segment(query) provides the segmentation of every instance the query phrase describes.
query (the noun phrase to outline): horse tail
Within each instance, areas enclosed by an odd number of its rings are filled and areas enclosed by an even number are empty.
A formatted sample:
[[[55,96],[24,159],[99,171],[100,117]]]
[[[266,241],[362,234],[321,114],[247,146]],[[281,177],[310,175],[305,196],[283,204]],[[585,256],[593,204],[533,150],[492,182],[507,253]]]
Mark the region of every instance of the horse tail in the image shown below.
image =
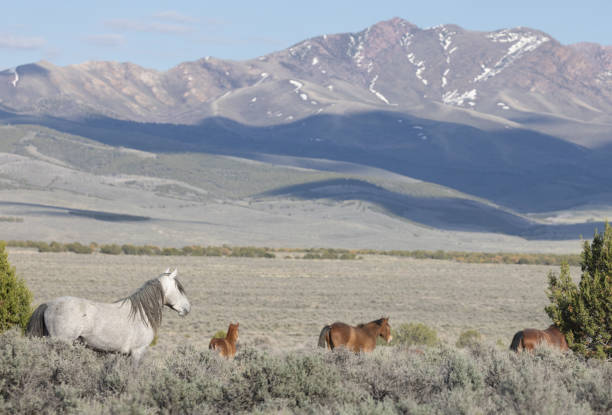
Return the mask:
[[[318,346],[322,348],[326,348],[327,344],[329,347],[333,349],[333,345],[331,341],[331,337],[330,334],[331,326],[327,325],[322,328],[319,338],[318,345]]]
[[[510,350],[517,351],[519,351],[519,347],[521,347],[523,341],[524,335],[524,331],[522,330],[517,332],[514,336],[510,346]]]
[[[26,329],[26,335],[32,337],[39,337],[48,336],[49,334],[48,330],[46,326],[44,318],[44,314],[48,306],[45,302],[37,307],[31,316],[27,324]]]

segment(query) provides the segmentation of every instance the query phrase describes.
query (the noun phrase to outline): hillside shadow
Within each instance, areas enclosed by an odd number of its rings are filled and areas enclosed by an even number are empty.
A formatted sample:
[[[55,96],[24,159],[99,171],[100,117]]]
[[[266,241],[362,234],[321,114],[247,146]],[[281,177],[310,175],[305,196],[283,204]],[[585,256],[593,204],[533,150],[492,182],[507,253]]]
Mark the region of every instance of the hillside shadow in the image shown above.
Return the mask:
[[[73,121],[49,117],[23,116],[0,111],[0,118],[6,123],[26,123],[39,124],[67,133],[79,135],[110,145],[127,147],[145,151],[163,153],[197,152],[260,159],[264,154],[343,161],[386,170],[402,175],[443,185],[493,202],[519,212],[540,212],[568,209],[588,201],[612,205],[612,164],[593,151],[556,138],[527,130],[511,129],[487,131],[459,124],[436,122],[398,113],[376,111],[356,114],[338,115],[319,114],[290,123],[262,127],[245,125],[222,117],[207,118],[197,125],[141,123],[98,117]]]
[[[106,222],[138,222],[149,221],[152,219],[145,216],[141,216],[100,211],[93,210],[77,209],[60,206],[18,202],[12,202],[0,201],[0,205],[7,206],[20,206],[24,211],[29,208],[35,210],[37,214],[41,214],[49,216],[65,216],[70,215],[84,217]]]
[[[324,199],[338,202],[357,201],[368,203],[384,212],[407,220],[438,229],[451,231],[490,232],[516,236],[531,240],[569,240],[578,239],[583,235],[592,235],[595,228],[603,229],[603,222],[565,225],[556,225],[540,224],[529,219],[475,200],[446,197],[416,197],[392,191],[364,181],[353,179],[332,179],[284,187],[265,192],[255,196],[261,198],[294,198],[302,200],[311,200]]]

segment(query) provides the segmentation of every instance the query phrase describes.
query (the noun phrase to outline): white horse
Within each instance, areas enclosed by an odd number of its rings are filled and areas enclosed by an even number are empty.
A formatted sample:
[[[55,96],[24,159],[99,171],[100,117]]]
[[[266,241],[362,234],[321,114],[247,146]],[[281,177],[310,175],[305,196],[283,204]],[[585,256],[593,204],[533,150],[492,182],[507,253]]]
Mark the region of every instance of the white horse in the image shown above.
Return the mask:
[[[113,351],[131,355],[132,361],[135,367],[153,340],[161,324],[163,306],[169,306],[183,316],[190,312],[190,304],[182,286],[176,277],[177,271],[168,269],[158,277],[148,281],[134,293],[113,303],[101,303],[81,298],[71,297],[60,297],[40,305],[31,316],[26,329],[26,334],[33,336],[48,336],[55,337],[71,342],[79,338],[91,348],[102,351]]]

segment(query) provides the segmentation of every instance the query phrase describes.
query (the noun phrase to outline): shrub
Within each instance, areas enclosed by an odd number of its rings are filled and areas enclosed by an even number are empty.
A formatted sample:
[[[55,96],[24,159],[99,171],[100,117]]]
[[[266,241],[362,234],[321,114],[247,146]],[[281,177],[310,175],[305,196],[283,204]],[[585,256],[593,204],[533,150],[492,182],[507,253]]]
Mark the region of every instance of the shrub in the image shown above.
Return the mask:
[[[176,249],[178,248],[163,248],[161,255],[168,256],[175,256],[182,255],[182,250]]]
[[[400,345],[409,346],[416,345],[433,346],[438,343],[437,334],[435,330],[422,323],[403,323],[398,328],[393,330],[393,339],[391,343],[393,345]]]
[[[50,252],[56,252],[54,253],[60,252],[64,252],[66,251],[66,247],[61,243],[56,241],[52,241],[49,245]]]
[[[122,247],[116,244],[106,244],[100,246],[100,252],[104,254],[117,255],[118,255],[122,253]]]
[[[14,267],[10,266],[8,259],[8,255],[5,250],[5,243],[0,241],[0,333],[14,326],[18,326],[24,331],[28,320],[32,312],[31,306],[32,296],[23,279],[17,277]]]
[[[79,344],[72,345],[52,338],[26,338],[13,330],[0,334],[0,413],[83,413],[108,414],[123,413],[180,414],[287,413],[379,413],[388,414],[403,413],[418,414],[441,413],[534,413],[609,414],[612,407],[612,364],[563,354],[541,347],[533,354],[516,354],[483,344],[465,351],[447,347],[432,347],[420,353],[405,347],[380,348],[369,354],[356,354],[340,347],[333,352],[319,350],[268,354],[247,346],[231,361],[220,358],[214,353],[191,346],[181,346],[155,360],[147,355],[138,369],[133,369],[127,356],[95,352]]]
[[[135,246],[131,244],[125,244],[121,246],[121,248],[122,252],[127,255],[137,255],[138,253],[138,248]]]
[[[460,348],[471,347],[475,345],[480,343],[481,338],[481,334],[476,330],[466,330],[461,332],[458,339],[456,343],[456,347]]]
[[[548,276],[549,281],[547,294],[551,304],[545,307],[546,312],[565,335],[570,348],[581,355],[588,357],[608,358],[612,357],[612,227],[606,222],[604,233],[600,234],[596,231],[592,242],[585,241],[581,261],[582,276],[578,287],[571,279],[568,263],[562,264],[559,276],[551,272]]]
[[[79,254],[91,254],[93,251],[93,247],[89,245],[82,245],[81,243],[77,242],[73,242],[65,245],[67,251],[72,252]]]

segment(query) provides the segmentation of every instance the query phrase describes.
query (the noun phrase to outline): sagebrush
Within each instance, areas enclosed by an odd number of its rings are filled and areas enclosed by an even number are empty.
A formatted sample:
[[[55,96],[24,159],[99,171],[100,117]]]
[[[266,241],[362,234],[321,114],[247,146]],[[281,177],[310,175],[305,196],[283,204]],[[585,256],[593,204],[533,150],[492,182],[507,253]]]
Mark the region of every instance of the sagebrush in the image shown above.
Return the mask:
[[[128,413],[340,413],[508,413],[606,414],[612,412],[612,364],[598,360],[586,360],[570,355],[562,355],[550,349],[541,348],[534,354],[517,354],[486,345],[478,345],[462,350],[442,345],[416,350],[405,346],[378,348],[373,353],[357,355],[341,349],[333,352],[313,349],[272,355],[246,345],[239,351],[234,361],[228,361],[205,349],[180,346],[164,359],[145,359],[135,372],[125,356],[114,354],[99,354],[78,344],[73,346],[53,339],[27,339],[12,330],[0,336],[0,413],[80,413],[103,414]]]

